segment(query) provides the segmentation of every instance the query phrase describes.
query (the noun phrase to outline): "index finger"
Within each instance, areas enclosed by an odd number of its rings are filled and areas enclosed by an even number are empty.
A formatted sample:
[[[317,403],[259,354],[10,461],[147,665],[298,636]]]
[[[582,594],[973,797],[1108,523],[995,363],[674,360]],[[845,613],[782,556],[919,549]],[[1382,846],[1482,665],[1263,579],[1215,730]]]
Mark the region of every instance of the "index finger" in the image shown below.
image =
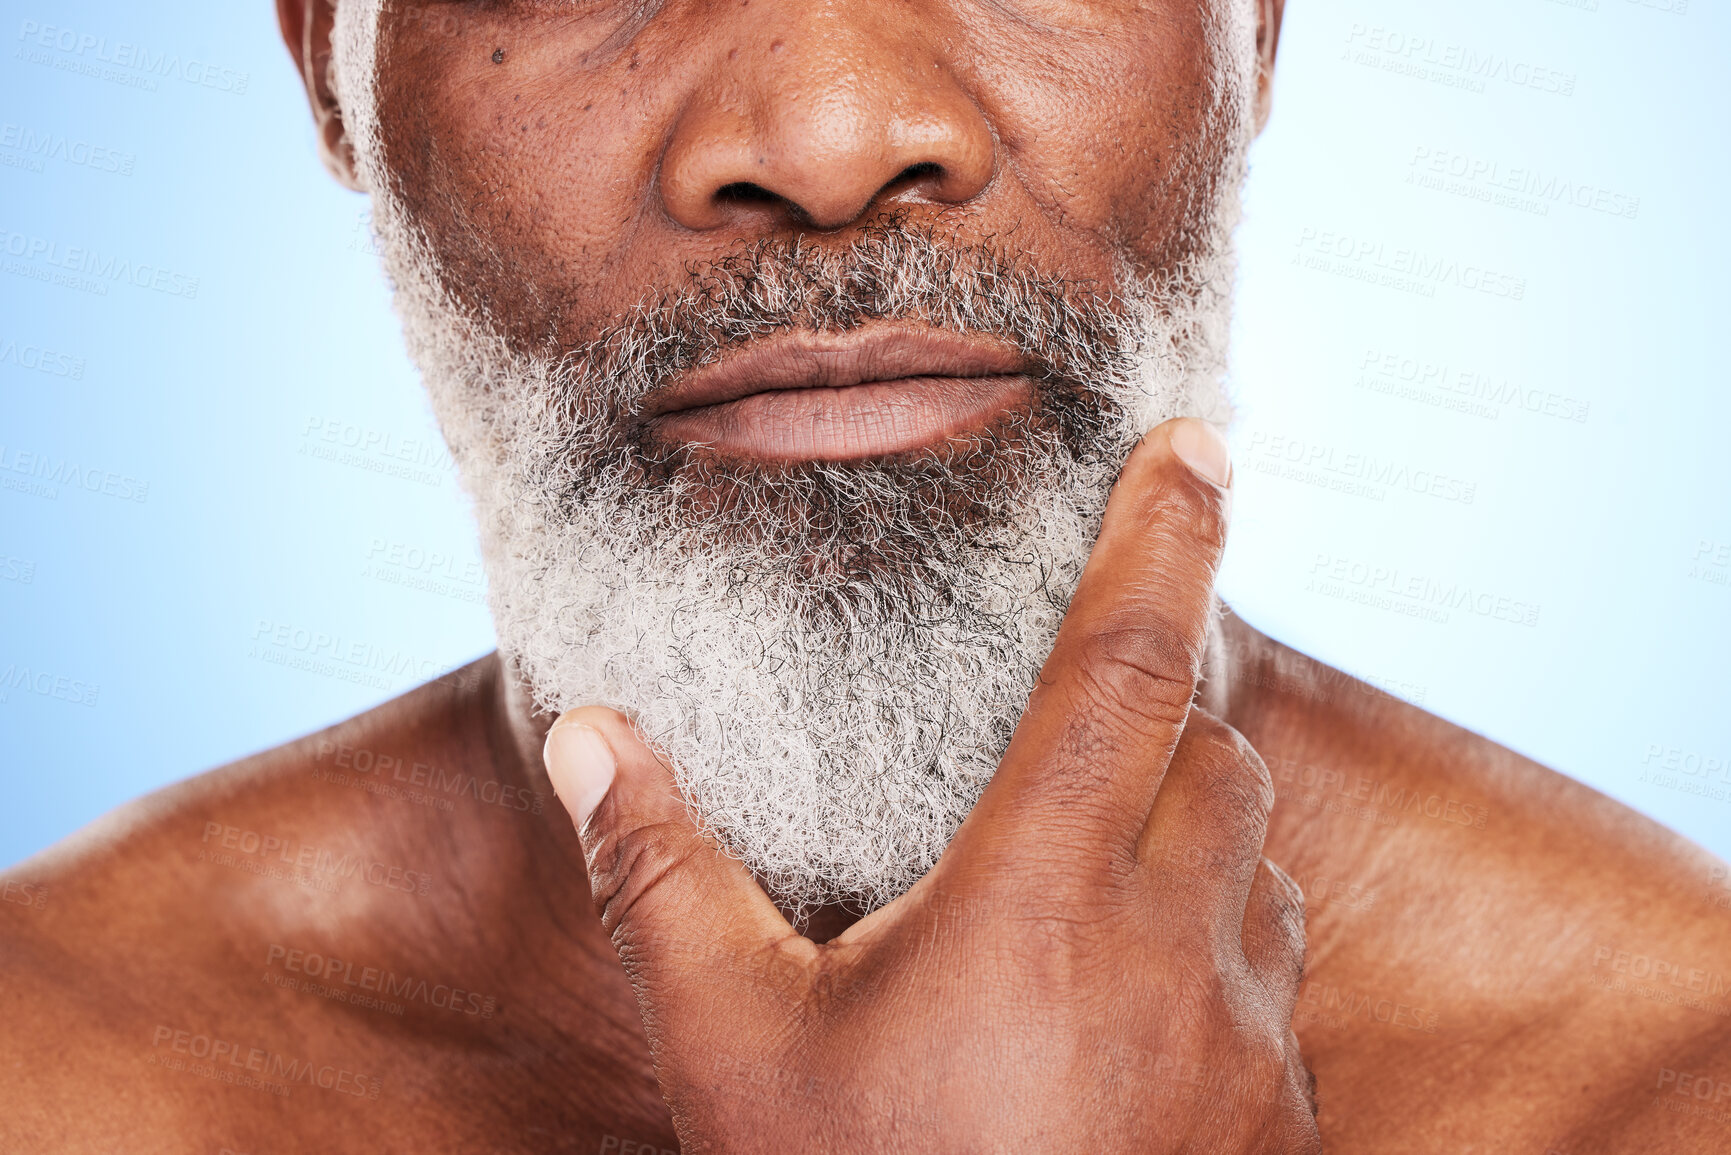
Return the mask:
[[[1108,861],[1107,849],[1130,863],[1189,713],[1206,648],[1216,572],[1225,542],[1230,502],[1230,455],[1222,435],[1197,419],[1176,419],[1154,429],[1130,455],[1108,504],[1100,533],[1052,650],[999,769],[956,839],[963,847],[978,840],[1007,850],[1025,863],[1030,845],[1049,856],[1054,845],[1080,852],[1069,857],[1098,867]]]

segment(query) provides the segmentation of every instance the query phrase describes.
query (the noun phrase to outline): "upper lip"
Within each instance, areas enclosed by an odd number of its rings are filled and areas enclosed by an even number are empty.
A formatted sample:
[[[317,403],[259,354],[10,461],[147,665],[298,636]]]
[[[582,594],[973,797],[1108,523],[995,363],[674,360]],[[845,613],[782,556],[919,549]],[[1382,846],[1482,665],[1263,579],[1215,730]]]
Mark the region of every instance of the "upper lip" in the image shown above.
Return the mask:
[[[680,411],[729,402],[760,393],[781,390],[841,387],[916,378],[973,378],[1031,373],[1031,361],[1004,339],[925,326],[895,325],[832,333],[792,329],[754,340],[714,362],[691,371],[647,395],[639,415],[644,420]]]

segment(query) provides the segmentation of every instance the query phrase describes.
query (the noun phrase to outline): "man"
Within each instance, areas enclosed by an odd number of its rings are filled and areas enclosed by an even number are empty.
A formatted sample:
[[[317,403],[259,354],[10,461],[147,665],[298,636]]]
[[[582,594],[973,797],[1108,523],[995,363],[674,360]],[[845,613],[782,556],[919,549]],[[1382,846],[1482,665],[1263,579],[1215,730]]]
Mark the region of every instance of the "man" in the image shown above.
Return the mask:
[[[3,904],[7,1150],[98,1151],[1720,1151],[1731,1116],[1731,937],[1713,892],[1724,866],[1594,792],[1282,648],[1216,606],[1211,586],[1231,507],[1220,385],[1231,279],[1230,240],[1248,141],[1266,119],[1280,0],[913,0],[557,0],[405,5],[393,0],[278,0],[333,172],[370,195],[408,338],[479,513],[502,654],[318,735],[143,799],[17,870],[53,902]]]

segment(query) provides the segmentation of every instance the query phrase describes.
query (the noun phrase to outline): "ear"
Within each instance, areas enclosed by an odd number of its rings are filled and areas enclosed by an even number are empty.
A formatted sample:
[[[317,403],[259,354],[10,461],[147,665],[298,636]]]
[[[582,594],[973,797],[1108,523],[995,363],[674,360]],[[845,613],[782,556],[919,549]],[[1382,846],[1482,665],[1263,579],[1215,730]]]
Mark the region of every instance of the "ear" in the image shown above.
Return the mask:
[[[1269,118],[1271,107],[1273,74],[1284,8],[1285,0],[1256,0],[1258,8],[1257,41],[1259,68],[1255,115],[1257,132],[1261,131]]]
[[[364,191],[358,178],[352,144],[346,132],[333,81],[331,40],[337,0],[276,0],[281,33],[303,81],[318,131],[320,155],[328,171],[342,184],[357,191]]]

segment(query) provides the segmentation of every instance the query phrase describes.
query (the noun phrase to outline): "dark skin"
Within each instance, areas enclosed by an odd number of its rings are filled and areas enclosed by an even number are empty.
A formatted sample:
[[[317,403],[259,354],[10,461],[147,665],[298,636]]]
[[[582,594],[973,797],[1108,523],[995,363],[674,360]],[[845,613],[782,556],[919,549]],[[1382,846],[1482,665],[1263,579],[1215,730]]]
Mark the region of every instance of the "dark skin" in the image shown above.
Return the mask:
[[[551,796],[531,718],[491,657],[448,684],[433,684],[326,732],[157,793],[6,874],[48,890],[43,907],[0,902],[9,1104],[0,1124],[7,1149],[29,1151],[601,1151],[609,1136],[677,1149],[629,981],[591,902],[580,842]],[[1664,1071],[1727,1079],[1725,1020],[1714,1013],[1594,986],[1618,975],[1616,958],[1594,962],[1600,945],[1719,971],[1731,955],[1723,910],[1711,904],[1715,860],[1649,821],[1568,779],[1310,661],[1229,618],[1226,719],[1271,765],[1277,798],[1263,852],[1307,887],[1306,987],[1293,1023],[1317,1082],[1326,1151],[1712,1151],[1721,1125],[1665,1109]],[[150,1065],[159,1027],[189,1030],[381,1078],[377,1101],[296,1084],[287,1100]],[[436,883],[424,897],[348,878],[337,895],[199,860],[209,822],[433,873]],[[322,953],[495,997],[492,1019],[408,1000],[400,1017],[265,984],[260,976],[305,977],[269,961],[272,945]],[[539,816],[457,794],[452,813],[315,779],[344,761],[357,780],[393,779],[396,769],[353,770],[357,750],[401,758],[404,788],[418,761],[542,795],[549,808]],[[1393,827],[1322,809],[1291,767],[1317,767],[1400,791],[1485,806],[1483,829],[1399,811]],[[1339,1005],[1361,994],[1417,1009],[1396,1013]]]
[[[618,712],[592,706],[562,715],[546,741],[547,772],[580,830],[596,905],[636,991],[659,1083],[685,1151],[1122,1150],[1319,1152],[1310,1080],[1290,1025],[1303,965],[1302,900],[1296,885],[1259,857],[1273,795],[1268,771],[1243,738],[1193,703],[1208,636],[1213,580],[1230,508],[1226,443],[1197,421],[1172,421],[1153,431],[1127,461],[1062,627],[995,775],[939,861],[910,891],[830,938],[796,933],[741,864],[720,855],[693,828],[663,763]],[[735,1076],[761,1070],[777,1075],[767,1098]]]
[[[0,911],[0,1046],[10,1081],[0,1147],[29,1151],[572,1151],[853,1149],[1308,1150],[1301,1116],[1267,1109],[1296,1072],[1283,1061],[1236,1082],[1219,1039],[1183,1038],[1138,1051],[1111,1014],[1062,1025],[1044,1013],[983,1056],[872,1048],[886,1039],[940,1040],[945,1017],[994,1024],[1003,1002],[966,1002],[968,965],[904,969],[942,999],[842,1055],[776,1054],[746,1033],[678,1022],[697,999],[714,1015],[821,1006],[890,1021],[918,1000],[874,1004],[873,985],[842,969],[820,990],[808,958],[742,971],[736,955],[694,957],[677,924],[652,928],[653,907],[716,918],[700,875],[660,890],[635,932],[616,902],[631,880],[607,849],[645,821],[617,792],[578,833],[555,798],[540,752],[548,726],[495,658],[337,727],[143,799],[11,872]],[[1156,958],[1195,959],[1177,934],[1238,881],[1240,973],[1217,1004],[1242,1007],[1253,982],[1267,995],[1245,1021],[1288,1016],[1315,1084],[1327,1151],[1703,1152],[1724,1147],[1731,1088],[1731,945],[1720,862],[1593,791],[1296,654],[1232,617],[1200,683],[1195,644],[1159,650],[1184,695],[1066,696],[1078,670],[1120,689],[1137,685],[1088,646],[1060,645],[1022,735],[1102,726],[1107,704],[1168,727],[1162,741],[1091,779],[1122,804],[1085,810],[1165,833],[1139,861],[1168,887],[1146,907]],[[566,345],[684,267],[757,235],[836,236],[887,207],[968,236],[1007,236],[1048,271],[1109,284],[1116,261],[1154,270],[1185,250],[1196,222],[1185,179],[1217,83],[1205,49],[1219,13],[1200,2],[911,5],[893,22],[878,5],[753,2],[750,19],[714,6],[676,3],[599,49],[595,24],[530,3],[401,7],[386,28],[379,114],[388,157],[457,277],[527,344]],[[1113,501],[1132,531],[1103,541],[1071,635],[1128,606],[1138,622],[1169,614],[1167,637],[1199,638],[1224,502],[1153,444]],[[897,917],[941,934],[994,933],[1002,943],[1113,834],[1103,825],[1035,874],[1013,853]],[[947,872],[1089,801],[1041,796],[1053,758],[1022,753],[1006,764]],[[328,75],[329,5],[285,0],[279,7],[335,172],[353,180],[352,158]],[[1108,1061],[1079,1084],[1055,1084],[1039,1067],[1025,1087],[1068,1092],[1027,1114],[1006,1056],[1033,1063],[1061,1026]],[[1281,997],[1280,890],[1258,855],[1282,866],[1307,896],[1304,986]],[[1264,839],[1255,805],[1222,824],[1206,804],[1174,805],[1188,784],[1262,782],[1274,788]],[[1109,953],[1098,982],[1152,992],[1134,1007],[1168,1008],[1147,968]],[[1256,117],[1265,116],[1280,6],[1261,6]],[[593,717],[639,789],[655,771],[617,721]],[[930,1110],[920,1090],[984,1071],[982,1088]],[[867,936],[833,911],[811,938]],[[898,118],[927,128],[888,140],[866,130]],[[869,1073],[838,1098],[831,1071]],[[287,1097],[218,1076],[285,1083]],[[1150,536],[1177,507],[1188,529]],[[1138,1026],[1144,1040],[1171,1025],[1158,1013]],[[1188,594],[1136,603],[1151,588]]]

